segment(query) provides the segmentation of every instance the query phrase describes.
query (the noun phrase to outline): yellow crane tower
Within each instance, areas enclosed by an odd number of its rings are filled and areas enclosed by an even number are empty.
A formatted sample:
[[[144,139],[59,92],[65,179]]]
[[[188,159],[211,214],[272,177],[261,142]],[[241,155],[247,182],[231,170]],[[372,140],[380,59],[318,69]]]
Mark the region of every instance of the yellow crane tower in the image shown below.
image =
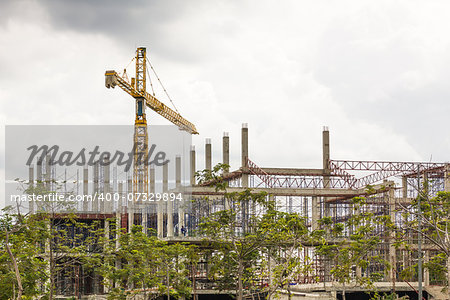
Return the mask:
[[[148,139],[147,124],[145,108],[148,107],[168,120],[179,127],[179,128],[192,134],[198,134],[195,125],[183,118],[179,113],[174,111],[146,91],[147,60],[146,55],[146,47],[137,48],[135,59],[136,67],[136,74],[135,78],[131,78],[130,84],[125,77],[121,77],[116,71],[112,70],[105,71],[105,84],[107,88],[118,86],[134,98],[136,103],[135,107],[136,111],[134,135],[133,181],[133,193],[148,193],[148,165],[145,160],[148,154]]]

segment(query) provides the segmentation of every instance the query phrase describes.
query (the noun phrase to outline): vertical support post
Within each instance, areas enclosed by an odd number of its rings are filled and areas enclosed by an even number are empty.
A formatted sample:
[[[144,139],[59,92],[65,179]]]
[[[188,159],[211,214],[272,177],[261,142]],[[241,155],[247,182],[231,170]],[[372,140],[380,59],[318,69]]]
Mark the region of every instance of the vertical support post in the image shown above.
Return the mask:
[[[424,286],[426,287],[430,285],[430,275],[429,270],[430,269],[426,268],[424,270]],[[430,256],[429,251],[425,251],[424,256],[424,261],[426,265],[429,262],[430,258]]]
[[[83,195],[88,195],[88,182],[89,184],[88,175],[88,168],[86,164],[83,169]],[[87,198],[85,199],[83,199],[83,203],[82,204],[84,213],[85,211],[86,213],[89,209]]]
[[[242,177],[242,187],[248,187],[249,185],[249,177],[247,167],[247,160],[249,155],[248,140],[248,126],[247,122],[242,124],[241,135],[241,168],[243,172]]]
[[[408,197],[407,192],[408,190],[407,177],[403,176],[402,179],[402,199],[403,197],[405,202]]]
[[[118,188],[119,200],[120,198],[118,205],[118,210],[120,213],[124,213],[125,212],[124,207],[125,209],[125,203],[123,202],[127,201],[125,195],[123,195],[123,184],[122,182],[118,182]]]
[[[317,196],[313,196],[312,199],[312,212],[311,227],[313,231],[319,229],[319,224],[320,214],[318,197]]]
[[[164,227],[163,229],[164,223],[164,211],[163,204],[161,200],[157,201],[157,234],[159,238],[162,238],[164,235]],[[163,193],[165,188],[165,183],[164,179],[163,180]],[[163,167],[163,178],[164,178],[164,168],[165,164]]]
[[[196,183],[195,177],[196,167],[196,163],[195,146],[193,145],[191,145],[190,154],[190,182],[191,186],[195,185]]]
[[[47,191],[50,191],[51,187],[51,165],[50,161],[51,159],[50,155],[48,155],[46,156],[45,165],[45,187]]]
[[[229,134],[228,132],[224,132],[223,137],[223,143],[222,147],[223,157],[223,164],[229,165]],[[229,171],[229,167],[228,167],[224,169],[224,175],[228,173]]]
[[[171,201],[166,201],[167,203],[166,208],[167,206],[167,237],[173,237],[174,233],[173,218],[173,202]],[[164,164],[163,167],[163,193],[167,193],[168,191],[168,164]]]
[[[417,201],[418,227],[418,233],[419,231],[418,238],[418,299],[422,299],[423,295],[423,288],[422,283],[423,285],[422,279],[423,281],[422,266],[422,238],[421,231],[422,233],[421,222],[422,222],[421,218],[422,214],[421,209],[421,198],[420,191],[421,193],[420,174],[420,165],[418,165],[417,172],[417,193],[418,193],[417,197]]]
[[[446,164],[445,168],[444,179],[444,188],[445,192],[450,192],[450,164]]]
[[[43,162],[40,158],[37,162],[37,172],[36,176],[37,180],[37,186],[41,187],[43,186],[42,169],[42,164]],[[37,211],[41,211],[43,206],[41,202],[37,202],[36,205],[36,209]]]
[[[395,291],[396,281],[396,271],[397,267],[396,250],[394,246],[395,233],[390,231],[388,244],[389,246],[389,260],[391,267],[388,273],[389,279],[392,284],[392,290]],[[394,184],[391,180],[391,182],[386,182],[386,186],[390,188],[388,192],[388,196],[389,212],[391,222],[395,223],[396,218],[395,217],[395,209],[396,211],[395,204]]]
[[[127,199],[128,203],[127,203],[128,223],[128,232],[131,232],[131,230],[134,224],[134,212],[135,206],[133,190],[133,181],[131,177],[129,178],[127,178]],[[130,196],[130,200],[129,198]]]
[[[104,188],[103,192],[104,194],[104,200],[100,202],[101,209],[101,213],[111,213],[111,205],[112,205],[111,201],[106,200],[109,199],[111,191],[110,178],[110,159],[109,157],[105,157],[103,166],[104,182],[103,184]]]
[[[323,176],[323,185],[325,189],[330,188],[330,176],[329,176],[331,172],[329,166],[330,153],[329,134],[328,126],[324,126],[322,134],[322,141],[323,171],[324,175]],[[323,202],[324,216],[329,217],[331,216],[330,204],[327,201],[328,197],[323,197]],[[330,272],[330,267],[326,261],[324,267],[324,284],[327,278],[329,278]]]
[[[94,212],[98,212],[99,210],[99,202],[98,198],[99,188],[99,163],[97,160],[94,165],[93,184],[93,194],[98,196],[96,197],[94,197],[92,205],[92,211]]]
[[[31,188],[31,190],[34,186],[34,169],[33,165],[30,165],[29,168],[29,188]],[[29,201],[29,210],[30,214],[33,214],[34,212],[34,201],[32,200],[33,201]]]
[[[206,138],[205,147],[205,169],[210,170],[212,170],[212,151],[211,140],[210,138]]]
[[[178,202],[178,234],[180,235],[182,226],[183,227],[185,227],[185,205],[184,198],[183,196],[183,200]],[[176,186],[177,192],[182,192],[180,191],[181,187],[181,156],[177,156],[176,159]]]
[[[446,192],[450,192],[450,164],[446,164],[445,168],[444,179],[444,191]],[[450,254],[447,259],[447,284],[450,290]]]

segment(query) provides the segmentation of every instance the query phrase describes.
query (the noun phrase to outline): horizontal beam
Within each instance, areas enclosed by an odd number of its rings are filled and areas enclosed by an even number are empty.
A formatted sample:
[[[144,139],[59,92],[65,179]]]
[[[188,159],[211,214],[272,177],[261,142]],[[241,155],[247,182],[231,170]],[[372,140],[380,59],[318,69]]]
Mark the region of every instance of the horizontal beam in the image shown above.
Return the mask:
[[[320,176],[324,175],[324,170],[322,169],[316,169],[294,168],[275,168],[261,167],[261,169],[265,172],[270,175],[274,175],[295,176]]]

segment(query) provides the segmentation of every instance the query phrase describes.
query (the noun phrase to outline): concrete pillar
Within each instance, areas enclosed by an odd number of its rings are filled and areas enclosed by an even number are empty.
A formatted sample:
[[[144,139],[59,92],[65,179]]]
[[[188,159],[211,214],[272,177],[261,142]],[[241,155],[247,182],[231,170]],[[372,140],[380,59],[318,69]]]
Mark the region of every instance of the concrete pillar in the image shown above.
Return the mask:
[[[450,254],[447,259],[447,286],[449,286],[450,288]]]
[[[206,138],[205,149],[205,169],[210,170],[212,170],[212,149],[211,140],[210,138]]]
[[[178,205],[178,234],[181,235],[181,228],[186,226],[185,221],[185,207],[184,196],[182,201],[180,201],[176,200]],[[176,187],[179,192],[181,188],[181,156],[177,156],[176,159]]]
[[[112,211],[112,201],[108,201],[107,199],[111,199],[111,195],[110,195],[112,190],[111,185],[111,177],[110,162],[110,158],[106,157],[104,161],[104,167],[103,165],[104,173],[104,201],[101,202],[101,212],[104,213],[111,213]]]
[[[119,197],[118,210],[120,213],[124,213],[125,211],[126,199],[126,195],[124,195],[123,190],[123,184],[122,182],[118,182],[118,191]]]
[[[99,191],[99,163],[97,160],[94,165],[94,169],[93,188],[93,193],[98,195]],[[92,211],[97,212],[99,211],[99,201],[97,197],[96,196],[92,204]]]
[[[127,201],[128,225],[128,232],[131,232],[131,228],[133,227],[134,223],[134,216],[135,206],[133,190],[132,191],[133,184],[132,177],[128,177],[130,178],[127,178]]]
[[[173,215],[173,210],[174,212],[173,205],[173,201],[163,201],[163,203],[166,202],[167,212],[167,237],[172,237],[174,236]],[[163,165],[163,193],[167,193],[168,191],[168,164]]]
[[[329,175],[330,173],[329,161],[330,157],[330,151],[329,132],[328,127],[324,126],[322,137],[323,157],[323,167],[324,173],[325,175]],[[324,186],[325,188],[329,188],[329,176],[328,176],[324,176]]]
[[[330,153],[329,132],[328,127],[324,126],[322,134],[322,139],[323,161],[323,170],[324,174],[323,179],[323,184],[324,188],[330,188],[330,178],[329,174],[331,173],[329,165]],[[324,202],[323,200],[324,206],[325,216],[329,217],[331,216],[330,205],[327,201],[327,197],[324,197]]]
[[[45,186],[47,191],[50,191],[51,189],[51,159],[50,155],[48,155],[46,156],[45,165]]]
[[[429,269],[425,267],[423,270],[424,274],[424,286],[426,287],[430,285],[430,278]],[[424,262],[425,266],[429,261],[430,259],[429,251],[426,250],[424,254]]]
[[[196,163],[195,146],[193,145],[191,145],[190,154],[190,183],[191,185],[195,185],[196,183],[195,177],[196,167]]]
[[[115,243],[115,247],[116,251],[119,251],[120,247],[120,243],[119,239],[121,234],[122,234],[121,227],[121,205],[119,201],[117,212],[116,210],[116,220]],[[117,257],[115,260],[115,266],[117,270],[121,269],[122,267],[121,258]],[[122,189],[122,183],[118,183],[118,192],[120,196]],[[118,283],[116,280],[114,287],[116,288],[118,287]]]
[[[395,290],[397,261],[396,256],[396,250],[394,246],[395,238],[395,233],[391,231],[388,242],[389,248],[389,260],[391,267],[388,273],[389,279],[392,283],[392,289]],[[394,182],[386,182],[385,185],[387,187],[392,187],[388,192],[389,213],[391,221],[395,223],[395,199]]]
[[[312,198],[312,211],[311,228],[313,231],[319,229],[320,210],[319,207],[319,198],[315,196],[313,197]]]
[[[164,223],[164,208],[163,204],[164,204],[162,200],[159,200],[157,204],[158,207],[157,212],[157,233],[158,237],[162,238],[164,234],[164,227],[163,229]],[[167,180],[165,180],[168,176],[167,168],[167,164],[166,163],[163,167],[163,193],[168,190],[167,184]]]
[[[224,132],[223,137],[223,152],[223,164],[229,165],[229,134],[228,132]],[[228,167],[224,169],[224,174],[226,174],[229,172],[229,168]]]
[[[406,202],[407,196],[408,198],[407,189],[407,177],[403,176],[402,179],[402,196]]]
[[[450,164],[446,164],[445,169],[444,180],[445,178],[444,185],[444,189],[446,192],[450,192]],[[450,283],[449,284],[450,286]]]
[[[37,167],[36,165],[37,171],[36,177],[37,179],[37,186],[39,187],[43,187],[42,169],[42,160],[38,160],[37,163]],[[37,211],[41,211],[43,207],[42,204],[43,203],[39,201],[37,202],[36,203],[36,209]]]
[[[105,219],[104,222],[104,236],[105,240],[109,243],[110,237],[110,223],[108,219]],[[106,285],[105,284],[104,289],[106,293],[110,291],[109,290],[108,285]]]
[[[83,169],[83,195],[88,195],[88,182],[89,184],[88,175],[88,171],[87,164]],[[88,199],[83,199],[82,208],[83,206],[83,211],[86,212],[89,210],[89,202],[86,200]]]
[[[247,160],[249,155],[248,140],[248,126],[247,122],[242,124],[241,135],[241,167],[244,173],[242,175],[242,187],[248,187],[249,185],[249,177],[247,167]]]
[[[155,193],[155,170],[153,166],[150,166],[150,193]]]
[[[29,187],[32,191],[33,190],[34,184],[34,167],[31,165],[30,164],[29,171]],[[29,210],[30,214],[33,214],[35,209],[34,201],[29,201]]]

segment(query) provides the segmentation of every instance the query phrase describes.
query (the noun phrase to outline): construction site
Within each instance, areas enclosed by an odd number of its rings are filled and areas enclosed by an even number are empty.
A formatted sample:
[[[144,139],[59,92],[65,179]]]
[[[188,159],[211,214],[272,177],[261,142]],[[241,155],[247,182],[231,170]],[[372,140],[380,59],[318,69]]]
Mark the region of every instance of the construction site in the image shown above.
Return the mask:
[[[194,125],[160,102],[146,91],[146,48],[138,48],[136,55],[136,76],[129,82],[115,71],[106,71],[106,87],[118,86],[136,100],[136,117],[134,127],[135,160],[132,171],[120,178],[116,175],[117,171],[108,164],[82,167],[72,190],[83,195],[110,193],[120,195],[119,201],[107,202],[97,200],[77,203],[75,209],[78,218],[87,221],[100,221],[105,229],[110,226],[109,219],[114,218],[119,226],[129,231],[133,225],[141,225],[145,231],[153,229],[158,237],[171,243],[184,242],[200,244],[206,237],[197,235],[198,223],[210,213],[226,209],[222,200],[223,192],[197,181],[195,172],[212,169],[216,163],[230,164],[230,153],[240,157],[242,163],[222,172],[222,178],[227,184],[227,192],[240,192],[250,188],[253,193],[265,192],[274,200],[279,211],[300,213],[305,218],[310,231],[320,228],[320,218],[329,217],[336,223],[341,222],[354,213],[351,200],[355,197],[370,197],[370,204],[366,207],[374,213],[389,215],[395,224],[403,221],[398,207],[408,205],[417,197],[420,185],[429,182],[429,192],[434,195],[439,191],[450,191],[450,164],[434,162],[344,160],[331,156],[330,131],[326,126],[322,131],[322,165],[312,168],[293,166],[289,168],[265,167],[266,162],[257,162],[252,159],[254,151],[264,151],[264,149],[253,149],[249,143],[250,127],[244,122],[240,133],[223,133],[222,145],[214,145],[215,149],[222,148],[222,157],[213,157],[211,139],[207,139],[204,145],[191,146],[188,157],[177,156],[161,167],[162,178],[158,178],[156,168],[137,163],[137,157],[148,152],[148,139],[145,107],[149,108],[191,134],[199,134]],[[372,271],[385,274],[383,280],[375,283],[376,288],[383,292],[395,291],[398,295],[418,299],[418,290],[423,288],[423,298],[428,299],[450,299],[440,291],[446,283],[437,280],[426,270],[412,281],[403,281],[398,274],[405,268],[417,264],[419,257],[417,246],[417,236],[411,231],[410,238],[414,247],[401,249],[393,247],[392,235],[385,235],[382,243],[378,243],[377,255],[387,260],[393,267],[388,270],[374,262],[366,269],[355,267],[351,276],[358,277],[369,276]],[[291,299],[341,299],[342,288],[333,278],[330,272],[333,262],[314,253],[314,247],[305,245],[302,249],[304,257],[314,257],[313,268],[308,274],[300,274],[291,285]],[[62,279],[56,289],[58,295],[68,296],[80,295],[94,300],[109,292],[103,287],[101,277],[94,273],[85,273],[81,267],[76,271],[77,277]],[[214,289],[214,283],[210,278],[207,258],[203,258],[189,279],[196,282],[196,292],[200,299],[212,299],[226,293]],[[33,162],[29,169],[29,183],[34,186],[40,182],[56,182],[63,171],[51,165],[49,158]],[[127,195],[138,193],[180,193],[184,195],[182,202],[160,201],[145,203],[137,201],[126,201]],[[347,299],[362,299],[363,289],[356,285],[346,287]],[[423,240],[421,260],[425,263],[437,249]],[[246,221],[259,208],[250,204],[241,216],[242,232],[245,232]],[[230,139],[240,139],[241,149],[230,149]],[[30,204],[29,211],[34,212],[41,210],[40,203]],[[189,165],[189,178],[185,178],[181,163]],[[176,175],[174,180],[169,180],[169,172]],[[282,299],[287,299],[287,294],[281,293]],[[215,200],[205,202],[205,197]],[[382,233],[386,228],[378,228]]]

